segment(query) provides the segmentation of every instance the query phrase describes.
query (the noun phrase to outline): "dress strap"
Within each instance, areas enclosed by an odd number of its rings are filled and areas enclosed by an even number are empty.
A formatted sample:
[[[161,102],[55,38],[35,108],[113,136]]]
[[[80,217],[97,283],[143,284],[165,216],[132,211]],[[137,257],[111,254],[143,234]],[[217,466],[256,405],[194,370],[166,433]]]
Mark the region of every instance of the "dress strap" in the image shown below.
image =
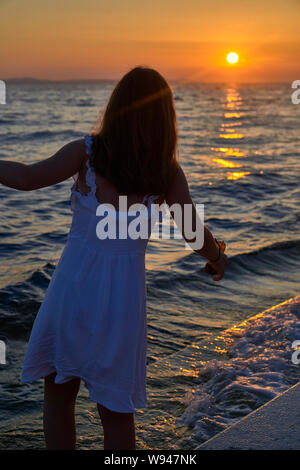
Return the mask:
[[[93,138],[91,135],[87,134],[86,136],[85,134],[85,147],[86,153],[89,157],[86,161],[87,170],[86,173],[86,184],[91,188],[91,192],[94,196],[96,194],[96,190],[95,173],[94,169],[91,165],[90,161],[90,157],[92,157],[92,148]]]

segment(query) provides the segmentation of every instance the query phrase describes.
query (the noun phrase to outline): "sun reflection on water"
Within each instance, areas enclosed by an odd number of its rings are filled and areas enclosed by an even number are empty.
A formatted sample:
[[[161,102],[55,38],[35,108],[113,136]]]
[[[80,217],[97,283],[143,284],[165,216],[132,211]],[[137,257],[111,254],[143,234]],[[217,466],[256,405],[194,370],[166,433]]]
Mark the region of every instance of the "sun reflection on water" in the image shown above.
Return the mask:
[[[224,112],[224,119],[226,120],[235,119],[231,122],[222,122],[219,129],[219,138],[230,140],[240,140],[245,137],[241,130],[243,123],[241,118],[244,114],[240,112],[243,102],[242,98],[238,90],[232,87],[227,89],[226,99],[223,104]],[[223,153],[227,156],[234,157],[245,157],[246,153],[235,147],[211,147],[212,152],[219,152]],[[220,158],[212,158],[212,161],[217,163],[221,166],[227,168],[242,168],[242,164]],[[235,171],[233,172],[227,172],[226,179],[229,180],[235,180],[246,177],[248,175],[252,173],[248,171]],[[239,132],[237,132],[236,127],[239,127]]]
[[[236,180],[240,178],[242,178],[252,173],[250,172],[229,172],[227,178],[227,179]]]
[[[228,133],[224,134],[220,134],[219,137],[227,139],[240,139],[244,137],[243,134],[234,133],[230,134],[232,133]]]
[[[214,161],[225,167],[235,168],[236,167],[241,167],[241,165],[227,160],[215,158],[213,158],[213,162]]]
[[[243,113],[233,113],[231,112],[229,113],[230,112],[226,113],[225,112],[224,117],[228,119],[233,118],[241,118],[243,115]]]
[[[228,156],[245,157],[245,153],[241,151],[237,148],[230,148],[222,147],[214,148],[216,147],[211,147],[211,149],[212,151],[226,153],[227,157]]]

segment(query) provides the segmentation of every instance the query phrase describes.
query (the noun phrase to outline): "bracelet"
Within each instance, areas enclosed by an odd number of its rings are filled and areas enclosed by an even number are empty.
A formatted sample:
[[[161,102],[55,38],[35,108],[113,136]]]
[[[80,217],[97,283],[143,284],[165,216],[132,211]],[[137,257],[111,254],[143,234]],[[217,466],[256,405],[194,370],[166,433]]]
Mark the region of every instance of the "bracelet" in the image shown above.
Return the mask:
[[[219,259],[221,254],[221,250],[219,245],[218,244],[219,252],[217,258],[215,260],[211,260],[209,259],[210,262],[217,262]],[[215,240],[217,244],[217,240],[215,238]]]

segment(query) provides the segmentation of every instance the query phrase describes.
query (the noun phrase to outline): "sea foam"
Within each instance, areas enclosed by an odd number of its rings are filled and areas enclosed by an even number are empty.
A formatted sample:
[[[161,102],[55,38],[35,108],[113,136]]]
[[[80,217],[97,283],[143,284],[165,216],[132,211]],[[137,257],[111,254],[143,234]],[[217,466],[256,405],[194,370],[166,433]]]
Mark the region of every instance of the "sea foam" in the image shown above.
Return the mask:
[[[191,444],[202,443],[238,420],[284,391],[299,380],[300,374],[300,366],[292,363],[292,343],[300,338],[300,294],[298,296],[269,309],[224,332],[223,339],[229,345],[228,349],[221,354],[221,359],[215,359],[205,362],[198,372],[199,383],[195,390],[189,391],[184,398],[186,409],[178,421],[194,429],[189,438]]]

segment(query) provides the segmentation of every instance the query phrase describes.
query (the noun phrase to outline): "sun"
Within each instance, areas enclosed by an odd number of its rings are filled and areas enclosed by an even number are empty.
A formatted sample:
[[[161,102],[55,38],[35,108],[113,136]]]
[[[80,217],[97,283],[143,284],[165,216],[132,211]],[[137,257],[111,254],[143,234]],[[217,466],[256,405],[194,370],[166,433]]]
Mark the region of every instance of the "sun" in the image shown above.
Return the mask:
[[[227,60],[230,64],[234,64],[238,62],[239,58],[238,54],[234,52],[230,52],[227,56]]]

